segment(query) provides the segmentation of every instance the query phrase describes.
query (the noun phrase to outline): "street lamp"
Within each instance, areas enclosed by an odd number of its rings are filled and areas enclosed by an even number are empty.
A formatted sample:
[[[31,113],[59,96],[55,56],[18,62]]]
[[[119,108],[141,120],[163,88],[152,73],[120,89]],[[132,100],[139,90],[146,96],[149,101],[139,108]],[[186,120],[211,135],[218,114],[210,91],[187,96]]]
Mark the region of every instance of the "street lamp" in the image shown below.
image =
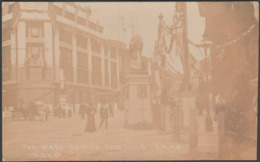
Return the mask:
[[[205,92],[207,93],[206,96],[205,101],[207,109],[207,114],[205,124],[205,131],[208,132],[212,132],[213,130],[213,126],[212,119],[210,114],[210,110],[209,95],[209,65],[210,61],[209,63],[208,49],[212,46],[212,42],[207,40],[208,39],[204,39],[200,42],[202,42],[201,47],[204,48],[205,56],[205,66],[206,64],[205,69],[206,67],[205,72],[205,79],[206,87],[205,87],[207,91]]]

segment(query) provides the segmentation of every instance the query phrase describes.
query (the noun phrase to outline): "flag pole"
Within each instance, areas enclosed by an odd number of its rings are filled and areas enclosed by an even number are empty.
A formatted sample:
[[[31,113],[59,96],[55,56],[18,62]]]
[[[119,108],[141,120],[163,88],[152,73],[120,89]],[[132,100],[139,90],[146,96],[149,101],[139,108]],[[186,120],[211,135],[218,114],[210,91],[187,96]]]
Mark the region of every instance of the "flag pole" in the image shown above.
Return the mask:
[[[117,10],[117,39],[119,42],[119,4],[116,6],[118,7]]]

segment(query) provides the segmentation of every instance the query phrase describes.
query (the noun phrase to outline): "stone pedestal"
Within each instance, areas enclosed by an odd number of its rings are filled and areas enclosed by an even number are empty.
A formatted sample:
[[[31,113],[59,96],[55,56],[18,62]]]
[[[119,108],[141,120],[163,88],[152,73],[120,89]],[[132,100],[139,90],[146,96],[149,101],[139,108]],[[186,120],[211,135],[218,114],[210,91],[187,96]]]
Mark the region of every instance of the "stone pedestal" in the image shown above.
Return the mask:
[[[189,144],[190,146],[189,151],[189,155],[190,155],[192,159],[196,159],[197,154],[198,140],[198,129],[196,114],[196,102],[195,95],[191,93],[184,93],[182,97],[182,108],[181,106],[183,113],[183,125],[184,129],[188,129],[189,131]]]
[[[151,124],[152,122],[151,100],[150,91],[150,85],[149,76],[145,74],[140,74],[136,75],[128,75],[126,78],[126,82],[124,98],[125,104],[125,125],[128,126],[142,124]]]
[[[194,97],[190,95],[186,95],[182,97],[182,104],[181,108],[182,114],[181,119],[182,117],[182,123],[183,123],[182,125],[184,129],[187,128],[185,129],[190,129],[191,127],[192,122],[191,119],[195,114],[193,114],[195,109],[195,97]]]

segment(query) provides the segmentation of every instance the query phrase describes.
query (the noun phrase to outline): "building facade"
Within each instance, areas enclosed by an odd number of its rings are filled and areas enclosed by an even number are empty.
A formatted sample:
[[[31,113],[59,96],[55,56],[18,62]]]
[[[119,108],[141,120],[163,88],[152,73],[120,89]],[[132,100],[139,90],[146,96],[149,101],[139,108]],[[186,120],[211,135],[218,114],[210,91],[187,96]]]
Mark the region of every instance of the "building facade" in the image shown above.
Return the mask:
[[[60,102],[59,94],[64,93],[67,103],[74,105],[95,99],[95,101],[115,100],[119,98],[125,67],[123,62],[127,51],[126,46],[122,42],[106,39],[103,34],[103,26],[100,25],[98,20],[94,21],[91,18],[91,9],[88,7],[82,7],[74,3],[68,2],[7,2],[2,4],[2,72],[3,106],[11,106],[21,103],[28,104],[33,101],[40,100],[48,104],[56,104]]]

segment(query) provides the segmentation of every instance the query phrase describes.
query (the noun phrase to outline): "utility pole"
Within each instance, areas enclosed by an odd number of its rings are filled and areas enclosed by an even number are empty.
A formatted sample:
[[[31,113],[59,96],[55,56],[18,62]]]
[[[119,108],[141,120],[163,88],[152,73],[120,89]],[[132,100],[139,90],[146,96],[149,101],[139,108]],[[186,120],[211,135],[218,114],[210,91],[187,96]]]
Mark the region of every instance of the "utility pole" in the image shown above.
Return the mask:
[[[205,91],[206,95],[205,94],[206,98],[204,99],[206,104],[205,105],[207,110],[207,114],[205,124],[205,131],[208,132],[212,132],[213,130],[213,126],[212,119],[210,113],[210,107],[211,105],[209,99],[209,79],[208,81],[209,73],[209,65],[210,61],[209,63],[208,52],[208,48],[210,47],[211,43],[212,42],[208,42],[204,40],[202,47],[204,48],[205,54],[205,62],[206,66],[205,73],[206,93]]]
[[[183,42],[184,48],[183,46],[184,50],[184,68],[185,66],[184,75],[184,89],[185,91],[189,91],[190,89],[190,74],[189,59],[189,55],[188,42],[188,38],[187,21],[187,6],[186,2],[181,2],[183,6],[182,5],[183,9]]]
[[[180,4],[179,9],[183,14],[182,24],[183,26],[183,53],[183,58],[184,78],[183,82],[184,81],[183,85],[184,91],[189,93],[191,91],[190,80],[190,66],[189,57],[188,40],[188,34],[187,25],[188,27],[187,18],[187,3],[185,2],[179,2]],[[193,159],[196,159],[197,150],[198,142],[197,122],[196,117],[196,108],[191,105],[192,108],[189,108],[190,114],[189,119],[190,117],[190,130],[189,139],[190,137],[189,143],[190,147],[189,151],[190,155]],[[182,109],[184,108],[179,107]],[[193,97],[195,96],[190,96]]]

